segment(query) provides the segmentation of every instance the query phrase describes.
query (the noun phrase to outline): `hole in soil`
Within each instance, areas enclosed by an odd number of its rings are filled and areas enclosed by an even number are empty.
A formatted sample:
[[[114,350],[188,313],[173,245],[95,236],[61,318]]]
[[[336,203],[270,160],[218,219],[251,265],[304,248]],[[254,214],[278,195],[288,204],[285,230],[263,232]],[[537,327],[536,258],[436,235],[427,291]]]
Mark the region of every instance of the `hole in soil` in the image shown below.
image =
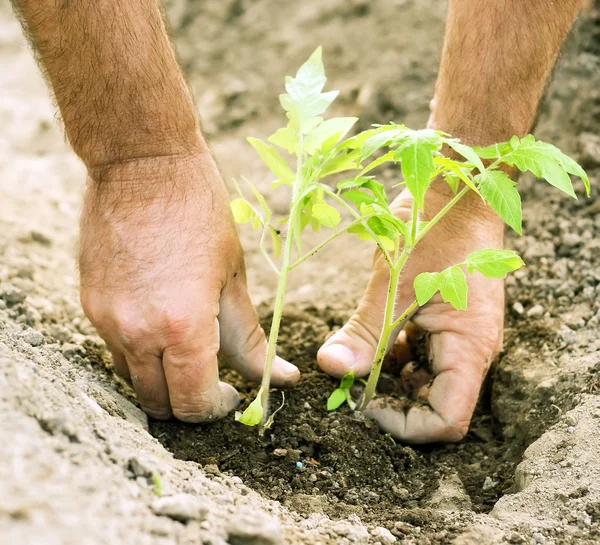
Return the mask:
[[[329,332],[343,325],[345,316],[332,310],[307,309],[301,312],[287,312],[282,323],[278,353],[301,368],[302,378],[297,387],[286,393],[286,404],[278,414],[270,435],[260,440],[255,429],[239,425],[232,416],[210,425],[193,425],[177,422],[151,422],[151,433],[178,458],[219,466],[219,470],[241,477],[245,484],[268,498],[280,501],[289,508],[302,513],[322,512],[337,520],[356,512],[363,521],[390,527],[399,520],[408,522],[416,516],[420,525],[428,525],[432,519],[432,498],[443,480],[456,483],[457,475],[467,492],[460,497],[449,497],[462,509],[470,507],[474,512],[489,512],[501,495],[512,491],[514,471],[527,445],[535,438],[512,436],[509,442],[503,440],[502,427],[494,417],[491,408],[491,379],[486,383],[467,437],[459,444],[441,444],[415,447],[399,444],[380,432],[374,423],[346,408],[330,413],[326,412],[326,400],[337,383],[316,368],[316,353]],[[251,400],[256,391],[234,372],[225,369],[222,376]],[[279,394],[274,394],[275,403],[279,401]]]

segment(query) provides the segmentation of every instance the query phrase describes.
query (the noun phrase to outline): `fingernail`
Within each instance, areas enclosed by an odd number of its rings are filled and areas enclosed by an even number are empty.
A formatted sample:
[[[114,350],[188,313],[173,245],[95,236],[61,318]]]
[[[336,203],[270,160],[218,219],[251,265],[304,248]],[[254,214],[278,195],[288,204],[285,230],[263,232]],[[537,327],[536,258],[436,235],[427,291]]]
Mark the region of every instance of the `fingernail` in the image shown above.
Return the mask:
[[[334,359],[340,364],[348,369],[348,371],[353,369],[356,364],[356,359],[355,355],[349,348],[344,345],[340,344],[333,344],[326,347],[325,350],[326,353],[329,357]]]

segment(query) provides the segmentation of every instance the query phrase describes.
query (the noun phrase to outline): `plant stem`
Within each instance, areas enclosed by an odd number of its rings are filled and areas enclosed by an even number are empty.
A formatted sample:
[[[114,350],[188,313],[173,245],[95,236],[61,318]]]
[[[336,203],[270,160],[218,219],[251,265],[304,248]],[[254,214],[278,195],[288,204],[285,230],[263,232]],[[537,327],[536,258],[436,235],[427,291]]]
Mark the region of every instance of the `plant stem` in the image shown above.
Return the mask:
[[[458,201],[471,189],[467,186],[466,186],[446,204],[431,221],[428,222],[425,226],[418,234],[416,238],[413,242],[413,247],[423,238]]]
[[[391,331],[397,328],[412,312],[418,308],[418,304],[416,300],[392,323],[391,327]]]
[[[415,199],[413,199],[412,209],[411,226],[410,242],[411,242],[410,248],[408,249],[409,253],[416,241],[418,230],[418,207]]]
[[[363,395],[358,404],[358,410],[363,410],[373,398],[381,370],[382,365],[386,352],[389,339],[393,329],[395,304],[398,280],[404,264],[408,256],[407,252],[402,252],[400,257],[390,270],[390,276],[386,301],[382,331],[378,343],[374,363]]]
[[[367,220],[372,216],[364,216],[352,222],[340,230],[335,232],[294,262],[289,268],[290,271],[294,269],[307,259],[311,257],[315,254],[322,248],[341,234],[345,232],[349,229]]]
[[[268,418],[268,403],[272,366],[275,355],[280,326],[282,315],[284,299],[287,285],[288,275],[290,270],[289,265],[291,257],[293,242],[292,223],[290,223],[290,229],[285,243],[283,260],[279,278],[277,293],[274,305],[273,315],[269,337],[266,357],[261,384],[261,403],[263,411],[263,415],[261,423],[261,432],[264,431],[264,425]]]
[[[289,227],[285,243],[277,290],[268,342],[267,351],[261,384],[261,393],[262,419],[260,424],[259,433],[263,435],[268,419],[268,403],[273,361],[276,353],[276,349],[282,315],[285,295],[290,267],[294,236],[295,216],[300,212],[295,199],[302,184],[303,151],[303,140],[301,135],[297,160],[296,177],[294,183],[290,216]]]

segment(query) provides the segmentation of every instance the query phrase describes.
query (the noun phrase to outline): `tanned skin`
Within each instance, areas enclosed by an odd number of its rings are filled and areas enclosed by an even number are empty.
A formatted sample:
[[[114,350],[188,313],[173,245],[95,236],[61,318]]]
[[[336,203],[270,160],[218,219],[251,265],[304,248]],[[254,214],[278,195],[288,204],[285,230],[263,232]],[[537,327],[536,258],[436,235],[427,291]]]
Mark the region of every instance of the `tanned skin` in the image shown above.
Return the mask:
[[[156,0],[115,1],[13,0],[59,107],[69,141],[88,169],[80,242],[81,300],[85,312],[110,347],[117,371],[132,381],[142,408],[153,417],[200,421],[223,416],[238,402],[235,390],[218,381],[217,353],[250,379],[257,380],[263,371],[266,342],[247,293],[243,255],[228,206],[227,191],[199,129],[191,96],[180,71]],[[473,144],[487,145],[529,132],[545,84],[562,43],[581,5],[577,0],[450,0],[445,45],[429,124]],[[409,443],[461,439],[465,434],[486,372],[501,346],[504,311],[503,284],[471,276],[469,310],[459,313],[435,298],[412,317],[412,323],[429,333],[433,378],[420,376],[413,378],[420,395],[432,408],[412,408],[408,413],[379,398],[368,409],[384,430]],[[503,223],[477,198],[466,198],[435,227],[435,236],[428,237],[409,259],[399,290],[399,309],[413,301],[412,280],[422,271],[437,271],[462,260],[469,252],[485,247],[502,247]],[[372,277],[355,315],[319,352],[319,363],[326,372],[339,377],[352,368],[359,375],[368,375],[380,329],[387,286],[387,269],[376,255]],[[298,369],[277,358],[273,379],[275,386],[291,386],[298,380]],[[426,217],[433,216],[450,197],[442,185],[435,183],[426,201]],[[394,203],[399,216],[407,220],[411,209],[410,195],[402,193]],[[410,337],[404,330],[397,340],[399,351],[406,353]]]

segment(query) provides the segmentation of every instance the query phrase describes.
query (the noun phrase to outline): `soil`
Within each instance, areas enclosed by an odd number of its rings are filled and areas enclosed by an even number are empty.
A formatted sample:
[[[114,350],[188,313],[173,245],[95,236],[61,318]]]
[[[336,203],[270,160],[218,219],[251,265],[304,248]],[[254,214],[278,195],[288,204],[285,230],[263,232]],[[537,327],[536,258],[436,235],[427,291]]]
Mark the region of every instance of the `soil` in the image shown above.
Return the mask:
[[[594,188],[592,198],[573,201],[524,176],[520,181],[524,206],[524,238],[509,235],[508,245],[522,254],[528,266],[508,279],[505,345],[488,377],[468,435],[458,444],[415,447],[395,443],[371,422],[345,408],[328,414],[324,405],[336,382],[318,371],[314,361],[319,346],[351,313],[369,274],[370,249],[334,243],[327,255],[318,254],[291,282],[279,351],[302,369],[301,385],[287,393],[272,430],[263,438],[229,418],[209,426],[151,422],[139,411],[129,389],[114,376],[107,350],[79,308],[74,260],[83,171],[56,129],[51,102],[6,1],[0,2],[0,203],[0,477],[5,493],[0,495],[0,536],[11,545],[83,543],[180,544],[404,544],[590,544],[600,542],[600,183],[600,6],[591,2],[566,45],[540,114],[536,135],[570,152],[587,167]],[[345,0],[289,2],[266,0],[173,0],[167,4],[174,38],[225,179],[247,175],[265,189],[270,181],[244,137],[269,135],[283,120],[275,107],[282,80],[320,43],[324,46],[330,88],[341,90],[334,114],[360,116],[362,126],[392,120],[420,128],[427,118],[441,44],[445,5],[442,0]],[[256,235],[242,229],[252,293],[267,327],[275,283],[258,250]],[[222,377],[236,386],[247,404],[257,389],[225,369]],[[270,205],[283,213],[287,196],[274,193]],[[397,173],[388,170],[382,177],[391,184]],[[281,392],[275,391],[271,403],[280,404]]]

